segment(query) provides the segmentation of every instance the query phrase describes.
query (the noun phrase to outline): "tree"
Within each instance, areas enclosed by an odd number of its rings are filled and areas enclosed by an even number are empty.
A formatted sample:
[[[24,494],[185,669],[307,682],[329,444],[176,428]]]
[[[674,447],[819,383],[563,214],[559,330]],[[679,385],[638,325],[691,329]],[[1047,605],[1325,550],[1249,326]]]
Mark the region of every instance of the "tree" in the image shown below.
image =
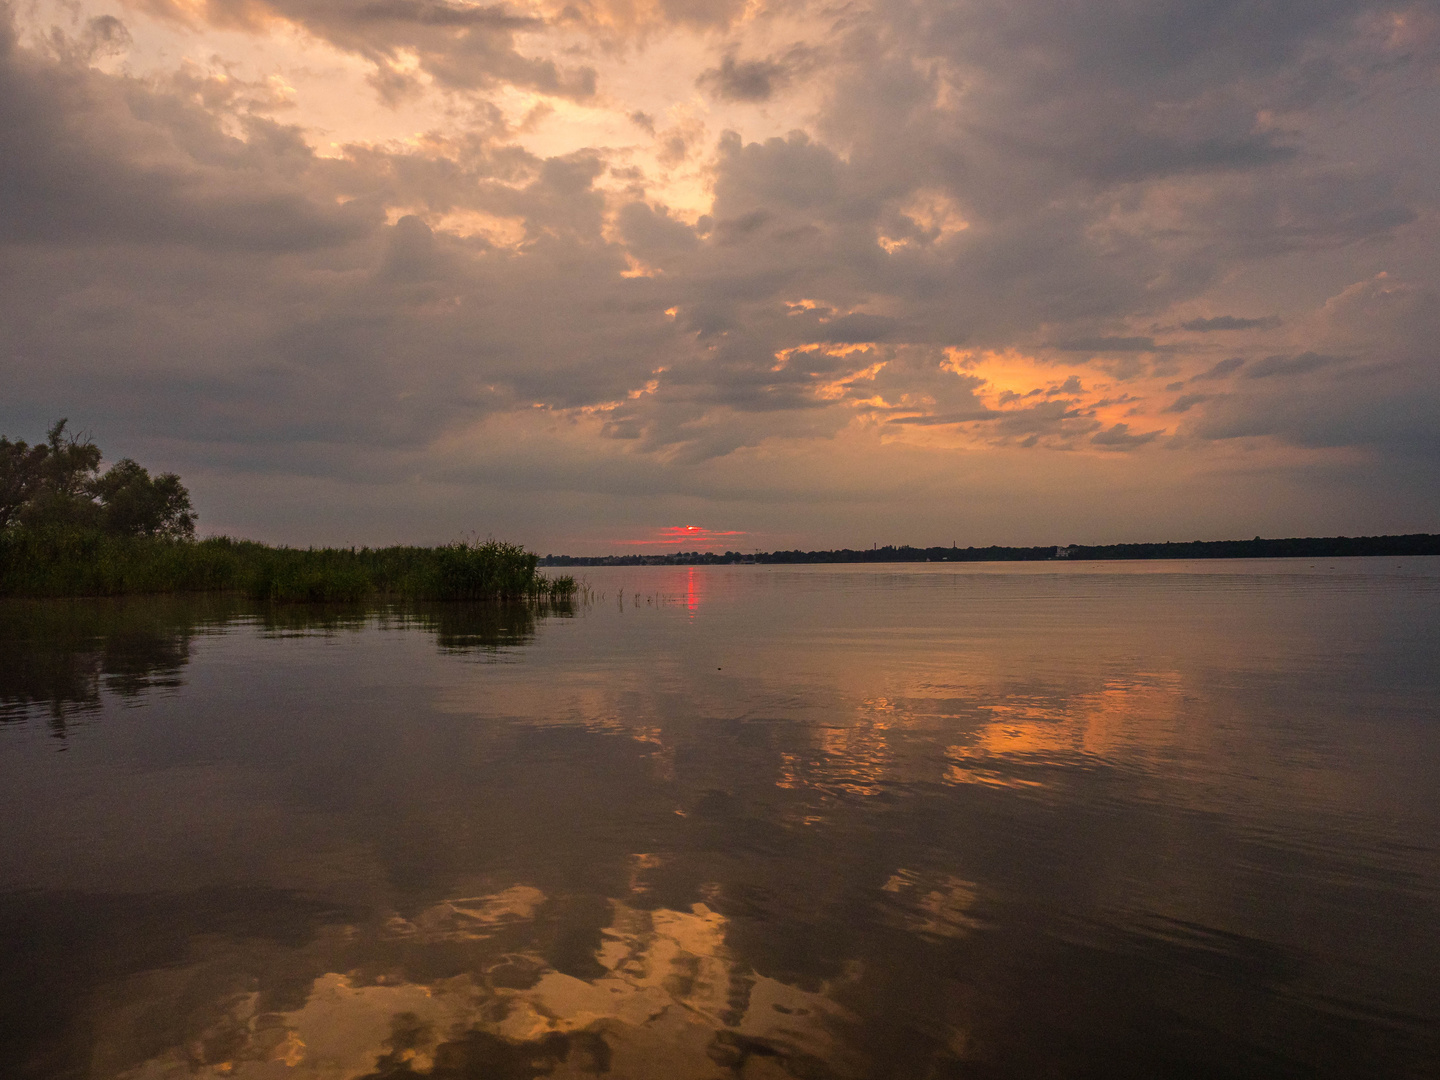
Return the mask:
[[[90,489],[100,502],[100,523],[105,532],[117,535],[137,535],[166,537],[174,539],[193,539],[196,517],[187,491],[176,474],[166,473],[152,478],[146,469],[127,457],[91,483]]]
[[[42,472],[42,463],[49,452],[45,444],[30,446],[22,440],[12,441],[0,435],[0,530],[19,522],[21,513],[37,492]]]
[[[0,529],[15,527],[70,530],[98,529],[113,535],[193,539],[196,517],[187,491],[176,474],[166,473],[152,478],[146,469],[131,459],[123,459],[102,475],[99,471],[102,451],[88,438],[65,434],[67,420],[61,419],[47,431],[47,442],[32,446],[0,436]]]
[[[101,458],[101,450],[88,438],[65,434],[67,420],[62,418],[49,428],[46,445],[34,449],[42,451],[38,459],[38,476],[31,492],[20,512],[20,523],[27,526],[72,529],[92,527],[96,524],[97,508],[89,489],[96,477]]]

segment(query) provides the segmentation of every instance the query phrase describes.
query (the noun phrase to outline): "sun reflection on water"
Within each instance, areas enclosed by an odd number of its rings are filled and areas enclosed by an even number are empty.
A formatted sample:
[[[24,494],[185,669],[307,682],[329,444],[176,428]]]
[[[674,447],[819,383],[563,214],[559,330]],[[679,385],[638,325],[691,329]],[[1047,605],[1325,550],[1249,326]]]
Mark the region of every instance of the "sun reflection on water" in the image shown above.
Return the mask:
[[[11,633],[0,694],[43,716],[41,702],[94,703],[96,720],[70,739],[93,760],[109,745],[149,768],[75,771],[25,721],[6,724],[9,791],[26,807],[43,807],[11,827],[0,916],[27,971],[55,971],[33,997],[53,1019],[30,1054],[79,1046],[84,1063],[44,1074],[149,1080],[232,1076],[243,1080],[585,1076],[717,1079],[955,1075],[1025,1060],[1011,1075],[1081,1074],[1111,1046],[1081,1047],[1072,1063],[1049,1051],[1092,1021],[1132,1034],[1155,1017],[1158,1000],[1196,1034],[1174,1043],[1168,1026],[1156,1054],[1178,1046],[1236,1074],[1272,1051],[1218,1043],[1211,1004],[1257,1017],[1271,1030],[1331,1031],[1333,1007],[1307,998],[1307,986],[1335,986],[1355,1016],[1393,1004],[1371,988],[1370,973],[1400,972],[1394,1004],[1379,1038],[1406,1040],[1390,1063],[1431,1044],[1434,952],[1427,933],[1436,893],[1427,830],[1417,806],[1434,818],[1424,730],[1406,717],[1433,718],[1435,666],[1393,649],[1409,597],[1388,584],[1367,614],[1351,595],[1308,594],[1282,580],[1249,604],[1190,581],[1118,571],[1111,587],[1088,570],[926,574],[820,572],[724,567],[608,568],[594,577],[609,596],[570,619],[443,610],[424,620],[272,612],[215,631],[154,605],[98,606],[82,622]],[[144,726],[115,710],[145,705]]]

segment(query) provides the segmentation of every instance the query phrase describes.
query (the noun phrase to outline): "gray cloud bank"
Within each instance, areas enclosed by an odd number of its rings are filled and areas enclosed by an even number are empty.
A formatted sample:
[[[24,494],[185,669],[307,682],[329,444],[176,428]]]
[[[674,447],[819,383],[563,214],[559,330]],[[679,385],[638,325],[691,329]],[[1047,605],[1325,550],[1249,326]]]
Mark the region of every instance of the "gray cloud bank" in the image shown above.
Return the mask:
[[[113,15],[43,48],[21,42],[10,10],[0,20],[0,413],[7,434],[33,437],[60,414],[94,431],[103,445],[194,477],[203,522],[291,539],[442,539],[468,522],[541,544],[700,514],[712,525],[850,543],[845,517],[886,509],[906,540],[1044,541],[1057,526],[1078,540],[1281,530],[1440,528],[1440,372],[1435,221],[1440,144],[1403,126],[1437,107],[1440,35],[1434,5],[1311,0],[1301,3],[935,0],[851,11],[822,42],[773,53],[729,52],[697,78],[702,89],[728,101],[767,103],[808,78],[824,91],[811,131],[756,142],[730,131],[711,144],[714,207],[693,226],[650,193],[643,178],[618,189],[619,156],[606,147],[540,158],[496,119],[410,147],[349,146],[340,157],[317,157],[301,128],[277,122],[230,86],[102,73],[90,63],[129,33]],[[409,48],[435,83],[466,92],[502,86],[582,100],[606,91],[584,62],[522,55],[515,35],[547,27],[506,9],[396,0],[362,6],[275,0],[266,8],[371,61],[382,100],[414,91],[394,61]],[[1084,381],[1003,408],[982,399],[982,375],[955,371],[946,348],[1026,352],[1044,363],[1088,364],[1119,386],[1188,374],[1205,390],[1154,402],[1174,427],[1108,419]],[[887,430],[964,432],[969,450],[931,450],[950,465],[837,465],[838,479],[820,465],[860,414]],[[244,28],[258,7],[212,2],[209,18]],[[1195,313],[1230,309],[1237,280],[1262,318]],[[468,216],[515,232],[445,228]],[[663,8],[677,26],[704,21],[683,6]]]

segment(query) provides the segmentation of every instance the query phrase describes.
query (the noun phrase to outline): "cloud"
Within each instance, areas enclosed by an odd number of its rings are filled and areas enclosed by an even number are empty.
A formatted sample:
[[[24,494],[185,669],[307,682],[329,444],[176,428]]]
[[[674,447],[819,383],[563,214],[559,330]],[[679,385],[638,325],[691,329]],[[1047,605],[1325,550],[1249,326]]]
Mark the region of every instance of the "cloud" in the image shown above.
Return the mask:
[[[1250,318],[1226,315],[1214,317],[1188,320],[1180,324],[1182,329],[1193,332],[1206,332],[1257,329],[1273,329],[1282,325],[1282,320],[1277,316]]]
[[[351,8],[351,18],[360,23],[373,22],[393,22],[446,27],[485,27],[511,30],[522,29],[535,29],[543,25],[542,19],[512,14],[502,5],[481,6],[477,5],[444,3],[439,0],[371,0]]]
[[[1083,392],[1083,386],[1078,375],[1071,375],[1061,384],[1046,391],[1047,395],[1054,394],[1078,394]]]
[[[744,5],[676,3],[519,8],[403,0],[349,6],[309,0],[130,6],[123,22],[81,0],[66,30],[9,11],[0,28],[0,302],[0,419],[16,434],[68,414],[161,467],[201,471],[259,522],[265,501],[242,494],[283,477],[382,521],[388,484],[450,485],[407,511],[397,531],[503,488],[495,514],[521,513],[516,491],[537,483],[529,522],[544,521],[543,500],[604,520],[588,489],[684,493],[701,521],[709,499],[757,516],[768,498],[793,507],[797,523],[840,521],[823,499],[898,500],[904,463],[934,480],[904,521],[928,521],[980,475],[1008,494],[991,511],[1006,520],[1055,499],[1048,475],[1108,498],[1118,519],[1141,520],[1155,488],[1232,467],[1243,438],[1247,476],[1296,493],[1253,506],[1320,506],[1300,472],[1366,458],[1381,479],[1440,457],[1434,434],[1439,151],[1393,132],[1418,130],[1435,98],[1426,73],[1438,50],[1421,26],[1394,45],[1385,7],[1363,1],[1265,5],[975,0],[837,9],[796,3],[739,18]],[[206,66],[160,57],[157,12],[183,22]],[[396,135],[348,138],[331,126],[382,112]],[[306,72],[343,69],[347,80],[330,101]],[[819,465],[842,446],[850,477],[828,481]],[[241,57],[240,40],[267,54],[265,71]],[[1395,518],[1436,502],[1394,499]],[[1365,480],[1331,502],[1370,498]]]
[[[896,336],[900,328],[899,321],[891,317],[862,313],[853,313],[835,319],[825,324],[821,330],[821,340],[838,343],[858,343],[883,341]]]
[[[133,40],[129,30],[119,18],[108,14],[90,18],[86,21],[84,30],[80,36],[79,41],[86,59],[91,60],[112,55],[123,54],[130,46]]]
[[[1258,379],[1302,375],[1315,371],[1321,368],[1345,362],[1340,357],[1327,356],[1308,351],[1294,356],[1272,355],[1255,362],[1246,369],[1244,379]]]
[[[1209,400],[1210,396],[1204,394],[1192,393],[1183,395],[1163,408],[1160,412],[1177,414],[1187,412],[1195,406]]]
[[[1111,353],[1152,352],[1160,348],[1152,337],[1144,336],[1125,337],[1121,336],[1101,336],[1078,338],[1056,343],[1053,347],[1068,352]]]
[[[739,62],[732,56],[726,56],[719,67],[706,70],[697,78],[697,84],[722,98],[733,101],[767,101],[777,88],[787,80],[788,74],[784,65],[770,60]]]
[[[1205,371],[1193,376],[1191,381],[1212,381],[1226,378],[1245,365],[1245,360],[1241,357],[1232,357],[1218,362]]]
[[[1433,474],[1440,459],[1440,431],[1432,420],[1440,409],[1440,365],[1436,365],[1434,344],[1440,324],[1435,291],[1382,275],[1343,289],[1323,305],[1317,346],[1344,350],[1351,355],[1313,350],[1269,356],[1249,368],[1262,374],[1241,383],[1244,392],[1212,401],[1194,433],[1211,440],[1268,438],[1303,448],[1364,450],[1374,456],[1376,484],[1391,475],[1419,478]],[[1409,496],[1425,506],[1427,496],[1417,488]]]
[[[295,129],[253,116],[242,120],[247,140],[226,136],[213,117],[165,92],[131,95],[132,87],[72,61],[46,63],[18,48],[12,35],[0,29],[0,96],[6,101],[0,141],[0,237],[14,243],[46,245],[104,241],[145,246],[181,244],[218,252],[293,252],[337,246],[359,237],[376,223],[373,208],[312,201],[297,189],[290,174],[314,161]],[[155,123],[143,114],[151,108],[166,115],[165,123]]]
[[[1193,139],[1142,132],[1136,132],[1108,143],[1096,143],[1082,139],[1066,144],[1062,142],[1044,147],[1045,156],[1087,178],[1104,182],[1132,182],[1145,179],[1206,172],[1247,171],[1290,160],[1298,154],[1295,148],[1279,142],[1274,134],[1242,135]],[[1019,146],[1036,153],[1042,148]]]
[[[814,69],[818,61],[817,51],[802,44],[795,44],[784,53],[757,60],[739,61],[733,53],[726,53],[718,67],[706,69],[696,78],[696,85],[724,100],[742,102],[762,102],[770,100],[775,94],[796,79],[802,77]]]
[[[1141,433],[1131,433],[1128,424],[1121,422],[1095,434],[1089,440],[1092,444],[1109,449],[1120,450],[1134,449],[1156,439],[1163,432],[1153,431]]]
[[[458,91],[506,84],[561,97],[585,99],[595,94],[595,70],[588,65],[570,66],[549,57],[524,56],[516,46],[517,34],[545,29],[544,19],[514,12],[503,5],[448,3],[443,0],[371,0],[358,4],[336,3],[331,0],[212,0],[196,5],[173,0],[147,0],[144,8],[190,26],[198,22],[220,29],[264,33],[285,22],[373,64],[382,86],[387,72],[406,55],[437,85]]]

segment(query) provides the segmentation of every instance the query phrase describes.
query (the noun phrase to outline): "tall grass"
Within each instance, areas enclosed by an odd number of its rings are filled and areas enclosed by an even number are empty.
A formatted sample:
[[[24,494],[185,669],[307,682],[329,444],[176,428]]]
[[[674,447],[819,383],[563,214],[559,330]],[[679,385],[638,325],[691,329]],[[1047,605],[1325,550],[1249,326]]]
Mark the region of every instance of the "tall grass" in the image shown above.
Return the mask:
[[[571,600],[579,590],[573,576],[548,578],[537,571],[538,556],[517,545],[492,540],[454,543],[432,548],[409,547],[296,549],[220,537],[196,542],[143,537],[114,537],[99,532],[0,530],[0,596],[113,596],[146,593],[237,593],[272,602],[353,602],[377,599],[453,601],[538,600]]]

